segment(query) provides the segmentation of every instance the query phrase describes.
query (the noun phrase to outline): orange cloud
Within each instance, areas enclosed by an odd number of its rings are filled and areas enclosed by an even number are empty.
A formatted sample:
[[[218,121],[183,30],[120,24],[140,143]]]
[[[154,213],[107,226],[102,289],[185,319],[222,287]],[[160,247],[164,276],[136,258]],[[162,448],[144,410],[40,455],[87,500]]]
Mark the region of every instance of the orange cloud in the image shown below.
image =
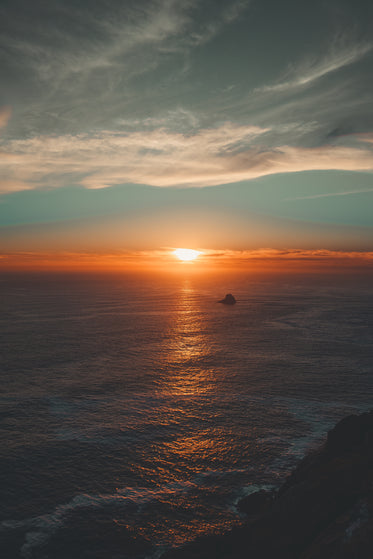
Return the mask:
[[[365,251],[339,251],[323,249],[284,249],[263,248],[259,249],[237,251],[233,250],[215,251],[205,251],[210,258],[229,258],[241,261],[262,260],[312,260],[325,261],[331,259],[340,260],[361,261],[373,264],[373,252]]]

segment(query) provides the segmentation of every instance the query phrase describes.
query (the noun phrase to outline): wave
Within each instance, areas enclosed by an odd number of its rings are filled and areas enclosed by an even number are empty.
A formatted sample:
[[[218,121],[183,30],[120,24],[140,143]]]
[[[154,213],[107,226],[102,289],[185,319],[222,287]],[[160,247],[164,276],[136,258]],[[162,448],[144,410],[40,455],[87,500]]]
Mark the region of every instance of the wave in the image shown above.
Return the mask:
[[[33,549],[46,544],[56,531],[63,526],[67,516],[74,511],[78,509],[97,508],[113,505],[121,507],[139,507],[157,499],[170,495],[178,494],[187,492],[195,488],[197,484],[186,481],[170,483],[156,489],[133,487],[127,487],[123,489],[118,489],[114,494],[99,494],[95,495],[85,494],[76,495],[69,503],[59,505],[50,513],[22,520],[6,520],[0,523],[0,532],[12,530],[25,530],[25,541],[20,550],[21,556],[26,559],[30,559],[32,556]]]

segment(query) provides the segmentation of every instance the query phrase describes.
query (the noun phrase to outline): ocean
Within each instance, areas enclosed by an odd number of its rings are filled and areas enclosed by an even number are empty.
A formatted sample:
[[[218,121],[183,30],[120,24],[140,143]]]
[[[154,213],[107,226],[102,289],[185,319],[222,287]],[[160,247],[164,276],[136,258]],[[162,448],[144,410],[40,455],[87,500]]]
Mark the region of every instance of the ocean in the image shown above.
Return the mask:
[[[320,443],[328,429],[346,415],[370,409],[373,399],[373,285],[365,278],[326,276],[217,274],[206,277],[188,272],[172,275],[110,274],[3,274],[0,280],[1,453],[0,546],[2,559],[157,559],[168,547],[181,545],[200,535],[221,532],[243,521],[235,505],[240,498],[262,487],[277,487],[307,450]],[[227,306],[216,303],[230,291],[237,298],[237,305]]]

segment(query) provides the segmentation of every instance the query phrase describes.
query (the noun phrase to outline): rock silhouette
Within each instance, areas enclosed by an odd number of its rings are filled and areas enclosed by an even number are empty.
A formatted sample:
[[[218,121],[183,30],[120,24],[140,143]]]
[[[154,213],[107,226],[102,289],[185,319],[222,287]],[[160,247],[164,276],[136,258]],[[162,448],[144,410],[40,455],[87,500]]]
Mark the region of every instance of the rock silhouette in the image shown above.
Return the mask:
[[[342,420],[329,432],[325,445],[305,457],[278,491],[262,491],[250,495],[241,501],[240,509],[248,515],[243,525],[232,530],[226,534],[201,538],[180,549],[167,552],[161,559],[371,559],[373,546],[373,411],[358,416],[352,415]]]
[[[233,305],[237,302],[236,301],[235,297],[232,294],[228,293],[230,294],[226,294],[225,298],[217,302],[227,305]]]

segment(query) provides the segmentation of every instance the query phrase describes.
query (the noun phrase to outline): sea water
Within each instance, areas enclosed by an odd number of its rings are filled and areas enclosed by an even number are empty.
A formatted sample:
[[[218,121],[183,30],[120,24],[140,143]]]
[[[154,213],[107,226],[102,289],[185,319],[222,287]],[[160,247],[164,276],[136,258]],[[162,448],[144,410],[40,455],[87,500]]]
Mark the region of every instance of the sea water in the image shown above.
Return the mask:
[[[201,534],[221,532],[242,521],[235,506],[240,497],[259,488],[277,486],[309,448],[320,441],[332,424],[347,414],[367,410],[372,403],[373,374],[373,289],[368,282],[323,277],[217,276],[206,278],[188,273],[173,276],[32,274],[4,275],[0,281],[1,397],[0,544],[2,558],[61,559],[103,558],[124,559],[156,558],[168,547],[181,545]],[[228,291],[234,294],[238,304],[229,307],[217,303]]]

